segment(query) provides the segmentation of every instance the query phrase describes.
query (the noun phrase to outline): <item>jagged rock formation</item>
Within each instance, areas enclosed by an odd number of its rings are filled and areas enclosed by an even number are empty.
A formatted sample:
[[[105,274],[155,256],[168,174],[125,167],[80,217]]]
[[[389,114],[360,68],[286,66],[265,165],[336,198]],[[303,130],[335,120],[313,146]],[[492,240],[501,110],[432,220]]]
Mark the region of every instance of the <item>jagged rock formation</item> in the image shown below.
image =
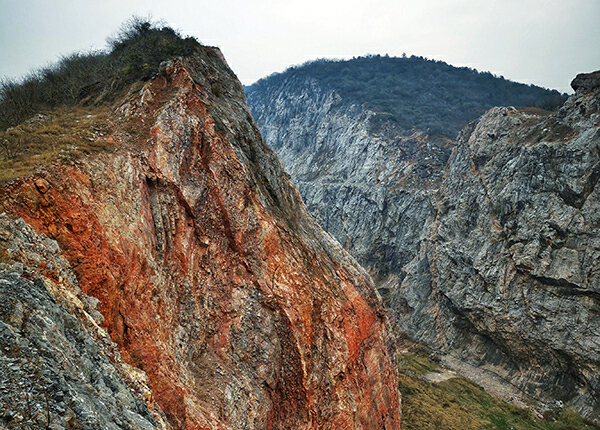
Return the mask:
[[[545,117],[531,115],[512,108],[495,108],[463,130],[455,151],[450,159],[438,200],[437,216],[416,257],[407,267],[408,273],[391,307],[396,310],[400,328],[406,330],[415,338],[445,353],[450,363],[454,357],[487,368],[535,400],[552,404],[556,400],[575,406],[586,416],[597,420],[600,414],[600,191],[597,186],[600,175],[600,94],[597,77],[579,76],[573,86],[578,90],[559,111]]]
[[[374,56],[346,61],[316,61],[266,78],[247,88],[247,98],[253,115],[266,141],[275,151],[297,185],[310,213],[372,274],[383,297],[387,300],[405,276],[403,267],[415,256],[424,226],[432,221],[436,203],[432,197],[437,191],[457,130],[495,103],[514,104],[527,102],[540,104],[562,99],[558,93],[505,80],[421,58],[391,58]],[[446,136],[431,134],[421,131],[430,128],[444,131]]]
[[[582,73],[576,76],[576,77],[571,84],[572,88],[576,91],[585,91],[595,89],[600,86],[600,70],[592,73]]]
[[[297,185],[309,210],[322,226],[338,240],[374,276],[382,297],[387,298],[403,279],[402,267],[411,260],[417,249],[424,223],[430,218],[435,205],[432,197],[439,185],[453,141],[442,137],[432,138],[418,131],[404,132],[386,121],[386,116],[356,105],[342,105],[340,97],[335,91],[325,89],[314,79],[292,76],[281,85],[270,89],[268,93],[257,91],[249,93],[248,100],[265,139],[276,151]]]
[[[102,322],[102,317],[95,308],[98,301],[81,292],[68,263],[62,255],[56,241],[39,235],[22,220],[12,220],[0,213],[0,244],[2,250],[9,250],[13,264],[0,263],[0,404],[0,424],[5,428],[48,428],[52,429],[77,428],[116,429],[122,428],[149,429],[170,429],[159,408],[153,401],[147,378],[143,372],[126,364],[106,332],[98,324]]]
[[[509,394],[543,410],[559,404],[573,405],[589,418],[597,419],[599,412],[598,354],[599,272],[598,224],[599,131],[597,74],[579,75],[572,85],[578,91],[558,112],[543,117],[528,109],[495,108],[463,130],[453,155],[447,162],[448,150],[454,143],[432,141],[421,134],[401,132],[381,121],[382,115],[342,101],[335,91],[324,89],[315,78],[298,81],[296,76],[280,77],[276,85],[248,93],[248,101],[267,142],[274,147],[297,184],[310,211],[374,276],[394,315],[397,333],[405,333],[437,350],[445,363],[471,377],[470,368],[485,372]]]
[[[128,97],[117,110],[111,138],[114,150],[45,168],[33,177],[20,179],[0,188],[1,210],[20,218],[56,241],[70,264],[83,293],[95,298],[111,338],[116,342],[125,361],[147,373],[152,393],[174,429],[329,428],[384,429],[399,428],[399,398],[385,310],[367,274],[308,215],[295,188],[261,138],[244,101],[243,89],[217,49],[202,47],[195,56],[162,64],[161,74]]]

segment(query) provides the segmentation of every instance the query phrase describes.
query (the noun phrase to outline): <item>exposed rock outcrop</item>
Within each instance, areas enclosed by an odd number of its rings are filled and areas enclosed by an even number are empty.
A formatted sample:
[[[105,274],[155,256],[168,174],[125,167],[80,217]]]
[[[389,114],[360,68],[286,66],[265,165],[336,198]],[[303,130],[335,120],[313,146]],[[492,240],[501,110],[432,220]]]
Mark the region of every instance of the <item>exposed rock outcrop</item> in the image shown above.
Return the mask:
[[[577,75],[575,79],[571,83],[571,87],[576,91],[581,91],[592,90],[596,88],[600,87],[600,70],[592,73],[582,73]]]
[[[385,429],[400,428],[399,400],[393,355],[387,350],[392,341],[386,326],[386,312],[366,272],[308,216],[296,189],[284,173],[275,155],[263,142],[244,101],[243,89],[216,48],[202,48],[195,57],[164,64],[163,72],[119,106],[118,113],[127,124],[113,133],[114,151],[47,168],[34,177],[17,180],[1,189],[1,209],[24,220],[56,241],[71,264],[82,292],[98,299],[105,326],[127,362],[146,372],[154,397],[175,429],[298,428],[307,429],[328,428]]]
[[[439,196],[437,216],[416,258],[407,266],[408,272],[395,305],[400,328],[407,331],[415,338],[445,353],[449,362],[456,358],[487,369],[526,394],[531,401],[552,405],[557,401],[575,406],[586,416],[597,420],[600,415],[600,229],[600,191],[597,186],[600,175],[600,91],[579,91],[558,111],[546,117],[533,116],[512,108],[495,108],[463,130],[459,143],[450,159]]]
[[[377,113],[341,102],[337,93],[321,88],[316,80],[295,81],[293,75],[249,93],[249,103],[267,142],[274,147],[300,189],[310,211],[374,276],[394,315],[397,333],[405,332],[439,352],[445,364],[468,375],[486,374],[477,381],[491,389],[493,383],[502,389],[492,391],[507,400],[518,400],[542,409],[571,404],[589,418],[597,419],[599,414],[599,317],[600,231],[597,183],[600,177],[600,121],[598,72],[578,76],[572,83],[577,91],[559,111],[546,116],[533,115],[533,109],[495,108],[463,130],[452,156],[447,162],[447,150],[454,142],[435,142],[419,133],[408,135],[378,121]]]
[[[105,429],[127,428],[145,430],[170,428],[160,410],[153,401],[147,378],[143,372],[126,364],[122,359],[115,344],[111,342],[107,332],[98,325],[103,318],[95,309],[97,301],[82,293],[66,259],[61,254],[56,241],[37,235],[33,229],[21,220],[12,220],[0,213],[0,247],[13,264],[0,263],[0,395],[0,425],[4,428],[47,428],[58,430],[66,428]]]
[[[400,130],[387,121],[386,115],[366,109],[360,106],[343,104],[335,91],[325,89],[314,79],[297,78],[293,76],[267,92],[259,91],[251,92],[248,97],[253,113],[266,141],[273,147],[297,185],[309,210],[326,230],[337,238],[374,277],[383,297],[388,300],[404,277],[403,266],[411,260],[417,251],[424,224],[431,221],[435,206],[434,195],[439,185],[453,142],[449,139],[441,137],[433,139],[421,132]]]

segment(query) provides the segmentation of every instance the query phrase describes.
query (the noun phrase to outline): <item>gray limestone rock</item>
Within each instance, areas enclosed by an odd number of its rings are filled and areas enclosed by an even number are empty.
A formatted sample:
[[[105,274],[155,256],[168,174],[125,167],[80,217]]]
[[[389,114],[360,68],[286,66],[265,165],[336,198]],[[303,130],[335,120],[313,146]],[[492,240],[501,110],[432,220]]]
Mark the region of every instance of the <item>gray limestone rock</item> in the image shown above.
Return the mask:
[[[417,249],[423,227],[431,221],[435,206],[433,196],[438,188],[453,141],[442,137],[433,138],[421,132],[400,130],[387,120],[386,115],[355,105],[344,103],[336,92],[322,88],[314,79],[290,77],[281,85],[266,92],[253,92],[248,95],[248,102],[265,140],[275,151],[298,187],[308,209],[326,231],[333,235],[374,277],[383,298],[389,301],[404,276],[403,266],[411,260]]]
[[[600,95],[597,72],[579,76],[572,82],[577,91],[560,110],[544,117],[514,108],[495,108],[464,128],[449,160],[448,152],[456,143],[396,129],[375,112],[343,102],[335,92],[322,89],[315,80],[300,81],[292,75],[276,87],[248,94],[248,102],[266,141],[274,148],[298,187],[312,215],[373,274],[380,292],[390,307],[397,333],[405,333],[435,350],[445,364],[470,377],[482,372],[489,376],[478,382],[488,387],[501,386],[508,394],[502,397],[537,407],[540,411],[558,404],[574,406],[590,419],[600,417],[600,199],[597,184],[600,177]]]
[[[576,93],[560,110],[546,117],[531,115],[513,108],[494,108],[464,130],[452,155],[438,197],[438,213],[415,258],[409,265],[396,302],[392,304],[399,329],[439,351],[447,363],[463,363],[488,370],[500,381],[516,389],[526,400],[542,409],[558,402],[575,407],[590,419],[597,419],[600,414],[600,191],[597,186],[600,175],[600,92]]]
[[[582,73],[577,75],[575,79],[571,83],[571,87],[576,91],[580,91],[591,90],[600,87],[600,70],[592,73]]]
[[[140,371],[125,365],[104,330],[99,327],[95,318],[95,303],[79,290],[76,280],[55,241],[35,233],[32,228],[21,220],[12,220],[0,213],[0,245],[11,261],[0,264],[0,428],[103,429],[134,429],[145,430],[167,428],[159,412],[151,413],[143,396],[143,382],[135,388]],[[40,266],[52,271],[54,280],[41,273]]]

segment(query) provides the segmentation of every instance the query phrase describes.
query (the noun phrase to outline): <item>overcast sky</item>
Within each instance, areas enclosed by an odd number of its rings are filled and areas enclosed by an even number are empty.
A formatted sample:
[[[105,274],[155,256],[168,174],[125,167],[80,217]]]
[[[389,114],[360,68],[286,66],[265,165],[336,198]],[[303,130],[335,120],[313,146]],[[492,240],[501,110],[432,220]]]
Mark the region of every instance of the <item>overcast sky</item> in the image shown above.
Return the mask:
[[[106,37],[114,34],[125,20],[135,14],[162,20],[185,35],[195,36],[202,44],[220,46],[231,68],[246,86],[267,75],[316,58],[349,58],[368,54],[415,55],[490,72],[518,82],[530,83],[571,93],[570,84],[576,73],[600,70],[600,0],[364,0],[256,0],[154,0],[0,0],[0,76],[16,77],[57,60],[61,54],[93,48],[106,48]]]

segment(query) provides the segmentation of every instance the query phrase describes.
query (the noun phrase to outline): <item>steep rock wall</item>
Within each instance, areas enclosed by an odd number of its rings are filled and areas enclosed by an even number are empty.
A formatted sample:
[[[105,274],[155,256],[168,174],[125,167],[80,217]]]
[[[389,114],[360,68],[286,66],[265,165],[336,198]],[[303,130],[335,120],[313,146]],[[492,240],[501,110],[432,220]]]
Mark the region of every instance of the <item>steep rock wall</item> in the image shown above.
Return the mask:
[[[434,139],[421,132],[400,130],[387,121],[387,115],[344,102],[335,91],[323,89],[314,79],[291,76],[276,86],[249,93],[248,100],[255,118],[267,143],[274,148],[286,169],[297,184],[308,209],[317,219],[320,225],[335,237],[375,278],[379,291],[386,300],[391,300],[404,276],[403,266],[411,260],[416,252],[425,224],[431,221],[435,206],[433,197],[442,177],[443,170],[453,144],[451,140],[440,137]]]
[[[499,397],[543,410],[571,404],[591,418],[598,418],[598,227],[597,219],[598,143],[598,72],[578,76],[572,84],[577,93],[557,112],[546,117],[513,108],[494,109],[465,128],[450,160],[447,149],[455,142],[437,142],[419,133],[410,134],[386,125],[382,114],[349,104],[332,91],[326,91],[314,80],[290,76],[249,93],[249,104],[266,140],[276,151],[302,193],[308,208],[322,224],[370,271],[393,314],[398,335],[404,333],[438,351],[445,364],[474,379]]]
[[[81,159],[69,165],[54,165],[32,177],[15,181],[1,189],[2,210],[24,220],[57,241],[85,293],[98,299],[106,327],[127,362],[146,371],[155,397],[175,429],[282,428],[399,428],[399,398],[384,309],[367,274],[307,215],[297,191],[283,172],[274,154],[264,145],[243,98],[243,89],[217,50],[204,47],[195,57],[164,64],[160,74],[120,106],[117,113],[137,130],[117,129],[113,136],[115,151]]]
[[[441,351],[448,364],[465,370],[470,365],[484,369],[543,409],[562,404],[575,406],[587,417],[597,420],[600,415],[600,217],[600,191],[597,186],[600,175],[600,93],[596,84],[580,87],[561,109],[546,117],[531,115],[512,108],[495,108],[463,130],[457,147],[450,159],[438,200],[437,216],[415,259],[407,267],[408,274],[402,285],[398,303],[394,304],[400,328],[409,332],[415,338]]]

